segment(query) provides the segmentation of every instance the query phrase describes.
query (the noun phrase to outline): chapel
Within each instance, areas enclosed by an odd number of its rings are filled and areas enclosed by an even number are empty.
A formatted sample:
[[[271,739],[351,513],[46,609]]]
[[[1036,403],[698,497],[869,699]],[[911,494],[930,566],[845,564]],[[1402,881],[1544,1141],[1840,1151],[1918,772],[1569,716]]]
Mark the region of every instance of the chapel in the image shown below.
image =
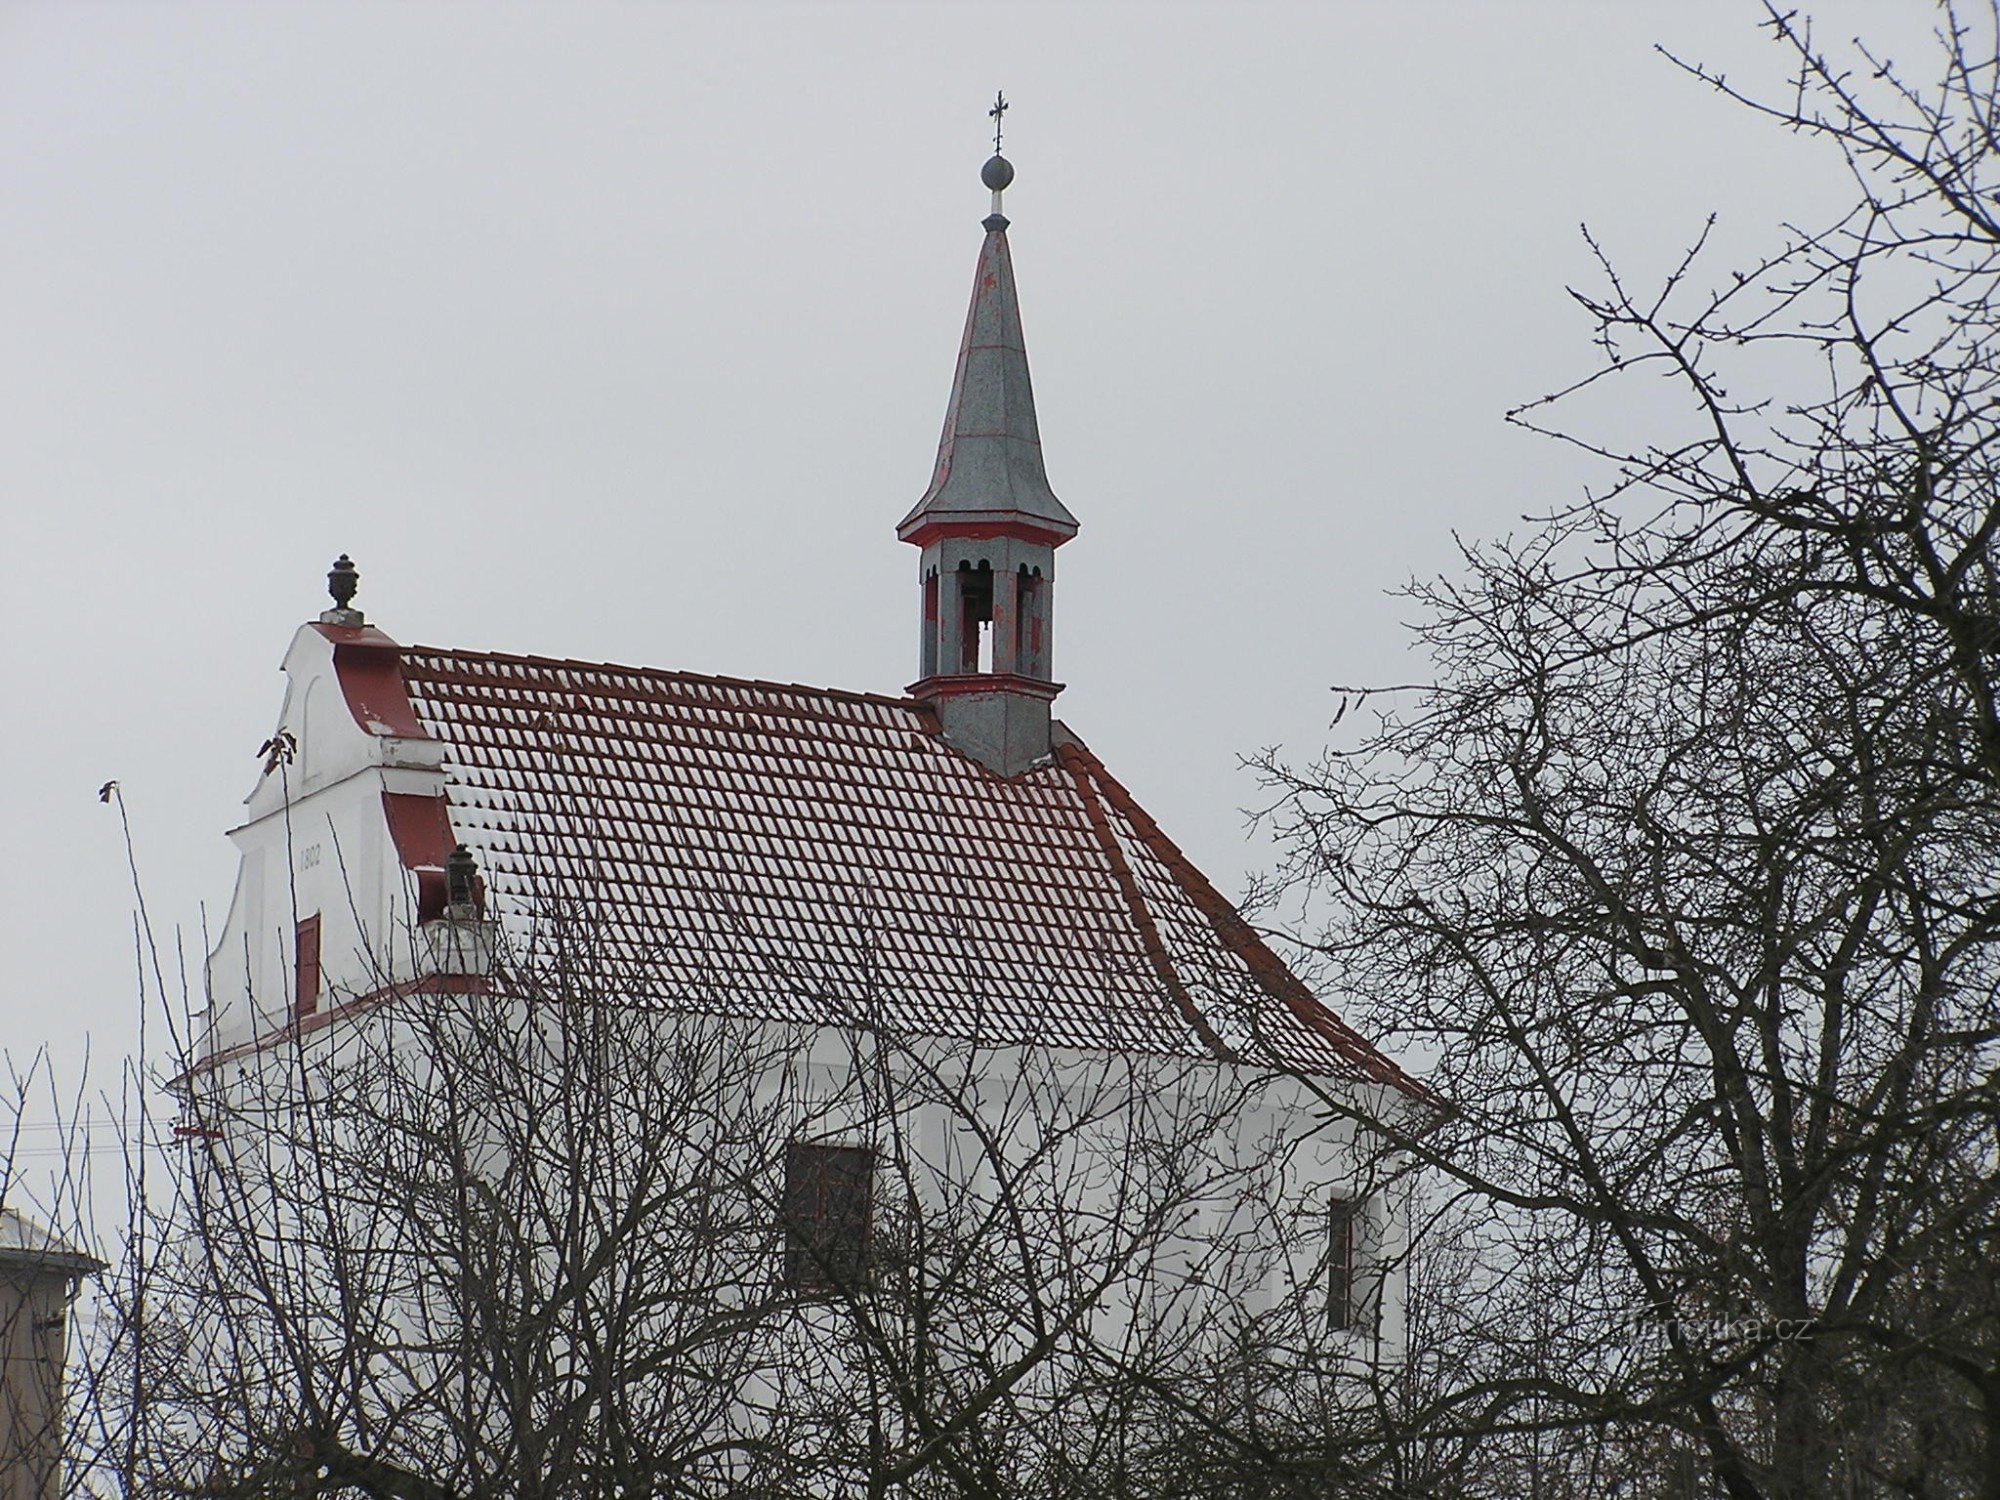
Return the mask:
[[[1046,476],[1002,200],[1014,169],[997,151],[981,174],[992,196],[931,482],[894,530],[919,553],[917,677],[902,697],[447,646],[403,645],[354,607],[359,571],[344,555],[328,574],[333,606],[299,628],[284,661],[286,700],[236,841],[243,868],[223,937],[210,959],[208,1060],[255,1051],[413,992],[500,986],[524,954],[585,949],[624,1000],[817,1025],[863,1024],[976,1042],[1250,1061],[1420,1098],[1421,1088],[1315,997],[1052,709],[1057,696],[1056,555],[1080,530]]]
[[[1057,554],[1080,530],[1045,470],[1001,197],[1014,173],[997,151],[981,175],[992,196],[931,480],[894,528],[916,554],[914,681],[897,695],[403,641],[358,609],[359,569],[343,554],[327,576],[332,605],[297,628],[284,658],[285,698],[238,828],[239,881],[207,970],[207,1011],[178,1086],[192,1182],[180,1303],[209,1349],[253,1349],[259,1377],[216,1401],[201,1385],[177,1410],[263,1492],[290,1474],[394,1476],[399,1493],[500,1493],[559,1450],[606,1463],[604,1492],[845,1495],[919,1488],[969,1462],[992,1494],[1117,1453],[1151,1465],[1149,1407],[1165,1383],[1177,1412],[1240,1389],[1261,1427],[1281,1369],[1309,1429],[1328,1390],[1369,1391],[1407,1355],[1408,1139],[1434,1108],[1433,1096],[1321,1002],[1058,716]],[[339,1392],[303,1433],[304,1392]],[[1166,1438],[1178,1494],[1185,1443]]]

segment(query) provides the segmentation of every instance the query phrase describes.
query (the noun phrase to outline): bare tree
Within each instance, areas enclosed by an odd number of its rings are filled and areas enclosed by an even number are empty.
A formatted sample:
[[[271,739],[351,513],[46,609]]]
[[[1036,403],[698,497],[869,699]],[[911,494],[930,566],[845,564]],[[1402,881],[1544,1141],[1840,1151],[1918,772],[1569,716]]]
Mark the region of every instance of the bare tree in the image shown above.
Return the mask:
[[[1405,1429],[1449,1456],[1454,1485],[1479,1494],[2000,1495],[2000,1082],[2000,717],[2000,482],[2000,303],[2000,11],[1942,5],[1934,73],[1911,75],[1858,44],[1835,61],[1795,13],[1767,13],[1794,86],[1768,103],[1691,64],[1690,75],[1843,155],[1858,194],[1853,212],[1707,290],[1700,244],[1659,290],[1634,291],[1601,254],[1602,285],[1575,295],[1595,324],[1601,368],[1514,418],[1608,460],[1612,482],[1517,542],[1466,550],[1462,577],[1416,587],[1434,679],[1384,698],[1354,743],[1305,768],[1268,761],[1296,885],[1326,898],[1319,950],[1392,1048],[1438,1059],[1433,1079],[1456,1113],[1433,1135],[1396,1139],[1434,1174],[1419,1253],[1457,1258],[1458,1284],[1433,1313]],[[1676,427],[1641,446],[1595,435],[1655,376],[1682,395]]]
[[[1254,1330],[1296,1320],[1290,1343],[1325,1342],[1323,1208],[1330,1172],[1352,1193],[1348,1137],[1296,1080],[1248,1063],[957,1040],[899,1031],[867,992],[832,1002],[824,1026],[773,1023],[708,997],[668,1005],[653,976],[609,963],[583,909],[555,905],[511,944],[482,920],[433,924],[413,938],[495,958],[324,1010],[242,1047],[194,1052],[172,1088],[182,1110],[171,1158],[155,1161],[118,1276],[108,1282],[85,1370],[78,1483],[91,1494],[364,1495],[410,1500],[631,1495],[1074,1495],[1222,1493],[1201,1450],[1220,1398],[1243,1408],[1239,1352]],[[1233,1470],[1255,1472],[1230,1433]]]

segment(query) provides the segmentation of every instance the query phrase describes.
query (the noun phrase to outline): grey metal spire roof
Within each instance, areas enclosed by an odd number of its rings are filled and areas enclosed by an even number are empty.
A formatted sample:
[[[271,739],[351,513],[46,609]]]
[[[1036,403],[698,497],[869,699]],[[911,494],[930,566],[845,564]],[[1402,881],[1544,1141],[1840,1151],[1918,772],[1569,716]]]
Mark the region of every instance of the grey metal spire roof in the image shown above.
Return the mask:
[[[917,530],[939,523],[1025,522],[1064,541],[1076,533],[1079,524],[1051,490],[1044,467],[1006,230],[1010,221],[996,212],[984,221],[987,232],[980,256],[933,477],[923,497],[898,526],[898,536],[908,541]]]

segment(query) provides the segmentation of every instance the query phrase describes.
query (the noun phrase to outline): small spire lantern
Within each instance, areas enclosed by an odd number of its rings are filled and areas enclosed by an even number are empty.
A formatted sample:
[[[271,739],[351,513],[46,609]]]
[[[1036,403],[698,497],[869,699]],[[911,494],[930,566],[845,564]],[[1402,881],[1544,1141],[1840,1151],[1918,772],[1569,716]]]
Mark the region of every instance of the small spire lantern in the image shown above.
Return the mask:
[[[1050,488],[1043,460],[1001,195],[1014,179],[1014,167],[1001,153],[1000,122],[1008,105],[1002,94],[992,107],[994,151],[979,173],[992,199],[932,478],[923,496],[897,526],[898,537],[921,550],[919,676],[909,693],[934,707],[945,741],[1001,776],[1012,776],[1047,757],[1052,747],[1051,703],[1062,687],[1053,677],[1053,594],[1056,550],[1077,533],[1078,523]]]

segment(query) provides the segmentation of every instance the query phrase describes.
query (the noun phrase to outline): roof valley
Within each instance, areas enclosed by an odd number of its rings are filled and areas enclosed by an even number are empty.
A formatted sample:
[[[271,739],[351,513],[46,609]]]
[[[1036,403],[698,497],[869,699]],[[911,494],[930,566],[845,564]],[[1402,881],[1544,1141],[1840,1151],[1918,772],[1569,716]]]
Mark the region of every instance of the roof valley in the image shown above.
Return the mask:
[[[1118,843],[1092,781],[1093,758],[1073,744],[1056,747],[1056,758],[1074,781],[1094,835],[1105,856],[1125,900],[1128,912],[1141,940],[1144,952],[1177,1008],[1203,1042],[1216,1056],[1234,1061],[1232,1051],[1201,1014],[1175,968],[1173,959],[1151,914],[1130,865]]]

